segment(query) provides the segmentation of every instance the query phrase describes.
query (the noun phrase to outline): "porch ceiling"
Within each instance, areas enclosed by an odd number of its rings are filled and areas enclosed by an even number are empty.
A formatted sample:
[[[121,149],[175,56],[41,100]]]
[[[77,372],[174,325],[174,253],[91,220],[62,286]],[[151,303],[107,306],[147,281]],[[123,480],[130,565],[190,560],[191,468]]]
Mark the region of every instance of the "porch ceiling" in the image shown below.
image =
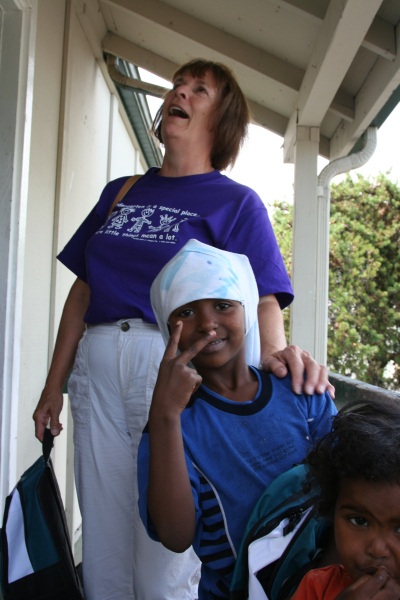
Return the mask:
[[[284,138],[284,160],[292,162],[296,124],[320,128],[320,154],[331,159],[347,155],[370,124],[380,125],[400,99],[400,0],[200,0],[99,0],[99,5],[108,31],[103,40],[103,50],[168,79],[179,64],[195,57],[203,57],[223,62],[233,69],[250,103],[255,121]]]

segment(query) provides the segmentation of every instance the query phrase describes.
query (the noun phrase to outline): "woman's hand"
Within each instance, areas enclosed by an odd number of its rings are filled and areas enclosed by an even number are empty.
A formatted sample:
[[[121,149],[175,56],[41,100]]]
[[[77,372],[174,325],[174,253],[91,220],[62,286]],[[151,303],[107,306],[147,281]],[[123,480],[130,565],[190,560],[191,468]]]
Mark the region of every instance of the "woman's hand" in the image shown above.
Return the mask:
[[[289,371],[292,379],[292,389],[297,394],[303,393],[310,395],[314,393],[323,393],[327,390],[333,400],[335,396],[335,388],[328,382],[327,368],[317,363],[309,353],[293,345],[287,347],[284,329],[282,313],[275,295],[268,295],[260,298],[258,308],[258,316],[260,332],[261,350],[261,364],[263,368],[278,377],[285,377]]]
[[[289,371],[292,379],[292,389],[297,394],[304,393],[310,395],[314,393],[323,394],[326,390],[334,400],[335,395],[335,389],[330,383],[328,379],[328,372],[326,367],[320,364],[311,356],[309,352],[303,350],[297,346],[291,345],[270,355],[264,356],[262,362],[262,367],[266,370],[271,372],[278,377],[284,377]]]
[[[77,347],[85,328],[83,318],[89,304],[90,296],[90,289],[85,282],[77,278],[73,284],[66,300],[61,318],[51,364],[45,385],[36,408],[33,414],[33,419],[35,423],[35,435],[42,442],[45,428],[50,424],[51,433],[55,436],[61,432],[62,428],[59,418],[63,404],[62,390],[74,361]]]
[[[60,391],[49,388],[46,385],[43,390],[37,406],[34,412],[33,417],[35,424],[35,436],[42,442],[46,426],[50,425],[50,429],[53,436],[59,435],[63,428],[59,420],[59,418],[63,405],[63,396]]]

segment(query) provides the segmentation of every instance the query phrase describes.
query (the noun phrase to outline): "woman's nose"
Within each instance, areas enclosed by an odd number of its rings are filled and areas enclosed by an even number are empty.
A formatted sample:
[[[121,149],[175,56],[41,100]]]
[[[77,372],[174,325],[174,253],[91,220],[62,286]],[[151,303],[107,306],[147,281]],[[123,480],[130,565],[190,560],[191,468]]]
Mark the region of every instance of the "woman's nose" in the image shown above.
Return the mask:
[[[182,84],[183,85],[179,85],[176,89],[175,87],[175,94],[179,97],[186,99],[188,95],[188,92],[186,86]]]

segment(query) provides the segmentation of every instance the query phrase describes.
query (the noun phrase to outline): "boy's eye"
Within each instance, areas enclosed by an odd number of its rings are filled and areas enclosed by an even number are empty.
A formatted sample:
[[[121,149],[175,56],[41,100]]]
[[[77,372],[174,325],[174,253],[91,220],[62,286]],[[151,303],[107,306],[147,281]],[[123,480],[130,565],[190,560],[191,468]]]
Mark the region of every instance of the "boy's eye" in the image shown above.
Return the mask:
[[[355,525],[359,526],[366,527],[368,524],[367,520],[363,517],[359,516],[354,516],[349,518],[349,521]]]
[[[183,318],[191,316],[193,313],[194,312],[193,309],[189,308],[185,308],[180,311],[179,312],[177,315],[178,317]]]
[[[229,302],[218,302],[216,305],[217,310],[223,311],[226,310],[232,306]]]

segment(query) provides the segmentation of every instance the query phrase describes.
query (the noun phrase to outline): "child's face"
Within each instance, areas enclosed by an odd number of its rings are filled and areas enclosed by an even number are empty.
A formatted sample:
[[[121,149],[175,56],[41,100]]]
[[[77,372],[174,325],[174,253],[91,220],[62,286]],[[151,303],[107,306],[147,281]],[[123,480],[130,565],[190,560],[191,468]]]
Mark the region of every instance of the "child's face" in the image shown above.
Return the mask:
[[[178,321],[182,321],[182,329],[178,347],[181,352],[190,347],[205,334],[215,330],[217,336],[191,361],[198,367],[215,368],[222,367],[234,357],[239,356],[244,360],[245,338],[245,331],[244,308],[239,302],[231,300],[213,299],[205,299],[192,302],[178,308],[169,317],[169,326],[173,329]]]
[[[336,545],[340,558],[354,582],[365,574],[373,574],[379,566],[384,566],[392,578],[400,582],[400,485],[390,485],[378,482],[371,482],[361,478],[356,480],[343,479],[335,508],[334,521]]]

